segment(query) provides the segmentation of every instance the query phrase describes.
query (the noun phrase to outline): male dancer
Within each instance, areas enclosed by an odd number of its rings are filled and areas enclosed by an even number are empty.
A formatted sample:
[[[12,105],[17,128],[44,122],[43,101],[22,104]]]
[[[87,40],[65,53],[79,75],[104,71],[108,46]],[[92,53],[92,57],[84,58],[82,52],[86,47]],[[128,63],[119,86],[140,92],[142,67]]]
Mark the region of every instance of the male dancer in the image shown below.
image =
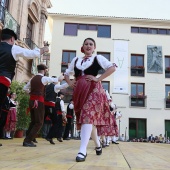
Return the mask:
[[[44,111],[45,113],[44,106],[44,97],[45,85],[48,83],[56,82],[61,81],[63,80],[63,76],[62,76],[58,78],[54,78],[43,76],[45,75],[47,71],[47,67],[43,64],[41,64],[37,66],[38,74],[31,79],[24,87],[24,90],[30,92],[30,98],[29,105],[31,116],[31,122],[28,129],[27,134],[28,134],[26,137],[23,142],[23,146],[30,147],[35,147],[36,145],[32,142],[35,138],[37,134],[38,130],[39,131],[43,124],[44,118]]]
[[[47,86],[46,85],[45,96],[45,116],[47,116],[48,115],[52,121],[52,125],[50,129],[48,135],[47,133],[46,140],[48,141],[52,144],[56,144],[53,142],[53,138],[56,137],[57,137],[58,129],[58,113],[57,115],[55,105],[57,93],[58,92],[60,88],[61,89],[68,87],[68,84],[67,83],[60,85],[59,85],[55,83],[52,83]]]
[[[71,98],[70,102],[67,107],[67,113],[66,118],[67,116],[67,122],[65,130],[63,137],[63,140],[70,140],[69,135],[69,131],[72,130],[72,123],[73,119],[74,109],[73,101]]]
[[[40,49],[36,48],[38,49],[31,50],[20,47],[16,45],[13,44],[15,44],[15,40],[17,40],[17,36],[14,31],[7,28],[6,28],[2,30],[0,46],[0,118],[1,116],[1,110],[3,103],[5,100],[8,90],[8,89],[15,74],[16,63],[19,59],[19,57],[23,57],[29,59],[37,58],[41,56],[40,55],[46,52],[48,52],[48,47],[44,47]]]
[[[56,108],[56,112],[58,116],[57,127],[57,132],[56,136],[57,134],[57,139],[59,142],[63,142],[62,138],[63,128],[63,120],[66,120],[66,114],[64,106],[64,101],[62,99],[64,98],[64,94],[62,92],[58,92],[58,96],[56,100],[55,106]]]

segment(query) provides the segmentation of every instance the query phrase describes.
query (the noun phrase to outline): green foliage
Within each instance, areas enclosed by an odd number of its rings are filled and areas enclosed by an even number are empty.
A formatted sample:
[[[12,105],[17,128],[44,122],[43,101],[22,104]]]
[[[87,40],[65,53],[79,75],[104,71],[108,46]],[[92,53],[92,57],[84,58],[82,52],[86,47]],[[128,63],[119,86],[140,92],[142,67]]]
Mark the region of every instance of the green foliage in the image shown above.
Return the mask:
[[[11,90],[9,91],[14,92],[17,94],[17,99],[15,100],[19,103],[17,111],[17,124],[16,126],[17,130],[25,130],[27,129],[30,122],[30,116],[26,114],[26,111],[29,106],[28,107],[29,99],[29,95],[27,94],[23,91],[24,83],[20,83],[16,81],[13,81],[11,85]]]

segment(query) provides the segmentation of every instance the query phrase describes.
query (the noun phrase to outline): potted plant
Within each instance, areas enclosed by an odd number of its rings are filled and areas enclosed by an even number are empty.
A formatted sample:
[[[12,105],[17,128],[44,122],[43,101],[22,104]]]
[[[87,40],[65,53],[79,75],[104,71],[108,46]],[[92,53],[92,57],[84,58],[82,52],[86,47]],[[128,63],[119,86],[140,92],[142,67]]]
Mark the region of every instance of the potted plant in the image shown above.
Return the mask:
[[[11,87],[11,91],[15,91],[17,95],[17,99],[15,100],[17,100],[19,104],[18,103],[17,114],[17,121],[16,128],[15,137],[23,137],[24,129],[25,131],[28,127],[30,120],[30,116],[26,114],[26,109],[27,111],[29,98],[28,94],[26,94],[23,90],[24,83],[20,83],[16,81],[14,81],[13,83],[12,81]]]

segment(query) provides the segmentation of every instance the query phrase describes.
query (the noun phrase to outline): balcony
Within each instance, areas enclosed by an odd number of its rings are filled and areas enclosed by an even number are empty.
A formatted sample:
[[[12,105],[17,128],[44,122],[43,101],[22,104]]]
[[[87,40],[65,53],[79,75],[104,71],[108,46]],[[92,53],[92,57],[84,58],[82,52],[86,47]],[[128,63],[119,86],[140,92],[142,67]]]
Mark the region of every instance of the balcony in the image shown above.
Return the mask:
[[[145,71],[144,66],[131,66],[131,76],[135,76],[144,77],[144,73]]]
[[[130,102],[131,106],[144,107],[146,106],[146,100],[147,96],[143,95],[131,95],[130,98]]]
[[[37,47],[38,49],[39,47],[29,38],[24,38],[23,41],[27,44],[30,49],[33,49]]]
[[[14,31],[17,35],[18,39],[20,39],[20,26],[10,13],[8,12],[6,8],[0,5],[0,20],[4,26],[4,28],[8,28]]]

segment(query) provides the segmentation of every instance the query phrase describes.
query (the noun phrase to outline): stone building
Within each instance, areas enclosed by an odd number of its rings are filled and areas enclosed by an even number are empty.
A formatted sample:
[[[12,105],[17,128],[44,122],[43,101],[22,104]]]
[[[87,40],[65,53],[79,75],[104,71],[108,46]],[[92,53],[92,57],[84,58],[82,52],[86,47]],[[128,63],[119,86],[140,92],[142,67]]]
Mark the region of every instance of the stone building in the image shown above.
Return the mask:
[[[43,46],[45,27],[46,20],[48,15],[47,10],[47,8],[51,8],[52,6],[51,1],[49,0],[0,0],[0,31],[4,28],[8,28],[12,29],[17,33],[18,37],[16,44],[20,46],[25,48],[32,49],[36,47],[41,47]],[[27,82],[31,77],[35,71],[35,65],[42,60],[36,61],[38,60],[31,60],[20,58],[17,64],[16,70],[16,74],[14,78],[14,80],[16,80],[22,82]]]

